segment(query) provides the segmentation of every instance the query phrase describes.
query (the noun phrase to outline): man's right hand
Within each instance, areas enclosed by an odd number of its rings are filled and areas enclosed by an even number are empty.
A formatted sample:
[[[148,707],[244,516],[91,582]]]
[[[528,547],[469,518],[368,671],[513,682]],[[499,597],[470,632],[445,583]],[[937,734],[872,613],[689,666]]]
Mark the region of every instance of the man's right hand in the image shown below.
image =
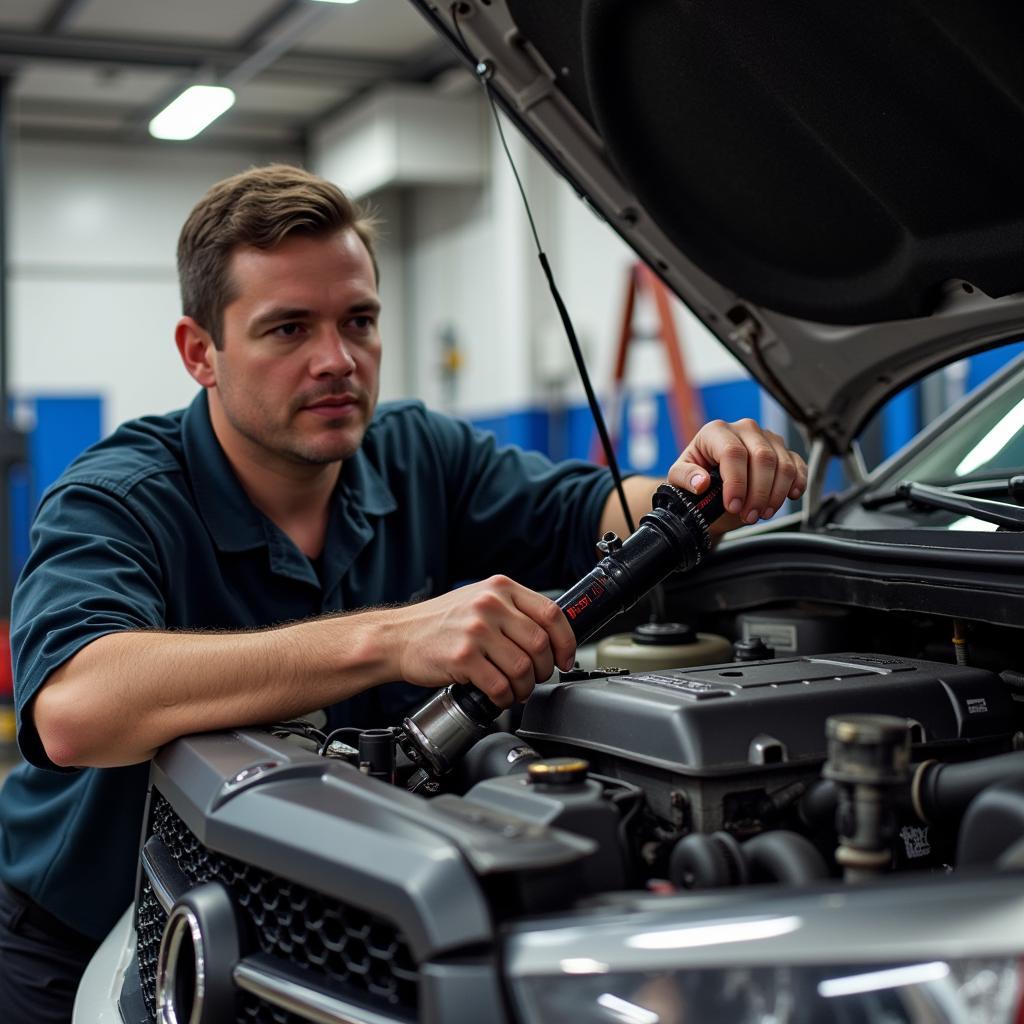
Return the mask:
[[[501,708],[528,697],[536,683],[547,679],[557,666],[564,669],[572,668],[577,642],[566,617],[555,602],[503,576],[495,576],[436,598],[389,612],[399,633],[398,676],[421,686],[438,687],[454,683],[473,683]]]

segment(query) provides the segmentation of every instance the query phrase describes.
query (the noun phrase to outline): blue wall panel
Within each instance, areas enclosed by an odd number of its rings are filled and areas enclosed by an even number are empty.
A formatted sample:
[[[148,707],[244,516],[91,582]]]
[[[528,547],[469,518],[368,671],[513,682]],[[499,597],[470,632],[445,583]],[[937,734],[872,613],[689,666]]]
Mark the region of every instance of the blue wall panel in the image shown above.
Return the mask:
[[[1024,351],[1024,340],[984,352],[969,358],[968,364],[968,372],[966,384],[967,389],[971,390]]]
[[[536,409],[528,409],[499,415],[473,418],[471,422],[480,429],[493,433],[501,445],[515,445],[523,449],[544,451],[548,451],[548,429],[547,418],[543,411]]]
[[[921,421],[919,394],[919,385],[915,384],[905,389],[888,401],[882,410],[882,459],[886,458],[900,449],[920,431]]]
[[[47,487],[57,479],[69,463],[86,448],[100,439],[102,428],[102,399],[98,396],[43,396],[19,399],[19,407],[27,404],[35,422],[28,436],[28,466],[16,468],[11,474],[10,493],[12,571],[19,572],[27,557],[30,522],[40,497]]]
[[[549,412],[538,407],[491,417],[472,417],[471,422],[477,427],[493,432],[500,442],[541,451],[555,459],[590,457],[597,434],[587,405],[575,405]],[[761,414],[761,390],[755,382],[748,378],[705,386],[700,392],[706,419],[733,420],[749,416],[757,419]],[[654,395],[657,407],[656,436],[657,457],[654,466],[638,468],[654,475],[664,475],[680,452],[673,435],[667,395]],[[637,469],[629,464],[626,444],[620,443],[616,453],[625,472]],[[622,436],[622,427],[629,419],[631,399],[627,396],[622,412],[622,422],[612,432]]]

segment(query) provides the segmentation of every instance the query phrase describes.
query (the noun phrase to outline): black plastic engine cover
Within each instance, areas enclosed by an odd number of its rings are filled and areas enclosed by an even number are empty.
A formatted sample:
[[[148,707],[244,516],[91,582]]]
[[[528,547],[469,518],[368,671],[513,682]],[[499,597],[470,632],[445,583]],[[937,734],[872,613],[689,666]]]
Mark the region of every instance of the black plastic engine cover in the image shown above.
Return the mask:
[[[997,675],[983,669],[869,654],[839,654],[700,667],[550,684],[538,687],[525,707],[520,735],[531,740],[554,742],[561,748],[595,752],[603,765],[611,759],[652,766],[677,775],[705,777],[739,774],[770,765],[808,765],[825,760],[825,719],[847,711],[897,715],[913,722],[913,742],[939,748],[976,741],[1008,739],[1013,727],[1012,699]]]

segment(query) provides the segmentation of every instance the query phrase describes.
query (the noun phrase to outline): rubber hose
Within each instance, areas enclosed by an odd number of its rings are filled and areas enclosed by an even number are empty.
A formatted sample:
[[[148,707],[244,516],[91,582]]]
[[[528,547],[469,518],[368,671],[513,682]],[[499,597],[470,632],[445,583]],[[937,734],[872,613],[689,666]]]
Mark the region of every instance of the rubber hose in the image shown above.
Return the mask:
[[[716,832],[711,834],[694,833],[680,839],[673,848],[669,860],[669,878],[677,888],[692,889],[712,889],[745,884],[748,880],[747,864],[739,843],[726,832]]]
[[[1019,863],[1019,850],[1015,850],[1024,835],[1024,779],[1014,779],[1001,782],[985,789],[971,802],[963,818],[958,839],[956,861],[957,868],[997,864],[1001,867],[1011,867]]]
[[[1019,693],[1024,693],[1024,674],[1011,670],[1006,670],[999,673],[1001,680],[1006,684],[1009,689]]]
[[[755,883],[762,882],[775,882],[784,884],[801,885],[827,878],[829,873],[823,857],[810,840],[795,832],[782,830],[763,833],[744,843],[742,849],[750,870],[750,880]]]
[[[832,780],[820,780],[812,785],[800,800],[798,805],[800,818],[812,832],[816,833],[822,830],[834,831],[838,796],[836,785]]]
[[[988,787],[998,783],[1024,777],[1024,751],[1018,751],[969,762],[950,764],[929,764],[924,767],[918,791],[920,806],[928,822],[956,822],[962,817],[972,799]]]
[[[479,781],[511,775],[525,773],[529,764],[539,759],[540,755],[529,745],[512,733],[497,732],[485,737],[469,750],[458,769],[463,786],[468,789]]]

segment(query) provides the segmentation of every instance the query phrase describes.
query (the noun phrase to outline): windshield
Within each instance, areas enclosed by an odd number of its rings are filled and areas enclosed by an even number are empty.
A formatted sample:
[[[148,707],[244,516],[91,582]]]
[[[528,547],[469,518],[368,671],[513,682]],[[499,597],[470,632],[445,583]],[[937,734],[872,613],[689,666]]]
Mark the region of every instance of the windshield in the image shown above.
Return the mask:
[[[966,494],[1002,501],[1017,501],[1009,485],[1010,478],[1024,473],[1024,356],[1020,356],[998,383],[984,384],[961,401],[917,445],[880,467],[867,491],[838,507],[830,520],[833,527],[867,530],[901,530],[910,527],[935,531],[996,532],[997,524],[964,514],[900,500],[895,485],[903,481],[949,487]]]
[[[1018,371],[984,399],[972,405],[969,398],[954,419],[910,460],[893,469],[900,479],[939,484],[950,484],[965,480],[1002,479],[1024,472],[1024,364],[1019,364]]]

